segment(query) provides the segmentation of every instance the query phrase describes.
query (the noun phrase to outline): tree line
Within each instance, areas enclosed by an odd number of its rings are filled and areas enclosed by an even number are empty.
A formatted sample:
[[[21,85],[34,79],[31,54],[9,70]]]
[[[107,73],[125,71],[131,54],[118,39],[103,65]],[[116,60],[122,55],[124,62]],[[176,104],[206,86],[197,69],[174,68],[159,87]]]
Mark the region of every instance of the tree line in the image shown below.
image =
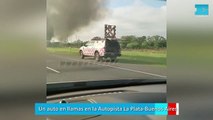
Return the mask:
[[[166,38],[163,37],[158,35],[152,36],[145,36],[137,37],[133,35],[129,35],[131,36],[122,36],[119,40],[120,45],[122,49],[155,49],[166,48],[167,46],[167,42]],[[50,47],[72,47],[79,48],[87,43],[89,41],[85,41],[77,40],[71,43],[63,43],[59,42],[55,43],[49,43],[48,41],[47,46]]]
[[[163,37],[158,35],[152,36],[147,36],[137,37],[132,35],[130,36],[122,36],[120,41],[121,47],[121,48],[126,49],[153,49],[166,48],[167,46],[167,42],[166,38]]]
[[[66,47],[79,48],[87,43],[89,41],[85,41],[77,40],[70,43],[62,42],[58,42],[50,43],[48,40],[47,43],[47,47]]]

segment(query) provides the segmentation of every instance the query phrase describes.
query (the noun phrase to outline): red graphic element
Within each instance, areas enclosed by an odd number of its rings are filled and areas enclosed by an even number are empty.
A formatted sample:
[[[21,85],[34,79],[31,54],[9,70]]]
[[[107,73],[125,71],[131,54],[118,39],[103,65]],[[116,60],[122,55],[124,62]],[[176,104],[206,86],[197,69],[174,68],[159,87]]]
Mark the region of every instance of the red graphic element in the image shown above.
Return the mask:
[[[176,103],[168,103],[168,115],[176,115],[177,108],[176,107]]]

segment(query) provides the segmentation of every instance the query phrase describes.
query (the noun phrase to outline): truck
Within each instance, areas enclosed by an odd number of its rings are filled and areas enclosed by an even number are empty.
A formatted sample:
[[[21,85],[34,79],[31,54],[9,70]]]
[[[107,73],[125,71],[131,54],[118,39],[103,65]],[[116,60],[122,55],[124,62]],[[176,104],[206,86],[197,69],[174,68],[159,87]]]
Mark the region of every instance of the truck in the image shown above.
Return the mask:
[[[96,37],[91,40],[92,41],[87,42],[84,46],[80,47],[80,49],[79,51],[81,59],[84,59],[86,57],[94,57],[95,60],[98,61],[105,59],[110,58],[111,61],[115,61],[117,58],[117,57],[121,56],[121,50],[120,45],[117,39],[111,39]]]

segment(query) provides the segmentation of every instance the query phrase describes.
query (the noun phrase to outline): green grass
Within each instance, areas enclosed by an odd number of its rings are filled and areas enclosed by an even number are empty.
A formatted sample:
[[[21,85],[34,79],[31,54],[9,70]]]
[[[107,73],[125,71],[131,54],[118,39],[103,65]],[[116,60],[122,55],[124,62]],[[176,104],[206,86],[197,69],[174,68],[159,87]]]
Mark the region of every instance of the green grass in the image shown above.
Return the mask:
[[[78,56],[79,54],[79,48],[49,48],[51,47],[47,48],[47,51],[50,53],[62,54],[74,56]]]
[[[154,65],[161,65],[165,66],[166,64],[166,53],[167,55],[166,49],[156,50],[151,50],[145,49],[147,50],[122,50],[121,52],[122,56],[118,58],[120,60],[117,62],[122,63],[137,64]],[[79,48],[47,48],[48,52],[53,53],[60,54],[64,54],[74,56],[79,56]]]
[[[119,59],[119,62],[122,63],[128,63],[141,64],[158,65],[166,65],[166,50],[164,49],[162,50],[124,50],[122,51],[122,55]]]

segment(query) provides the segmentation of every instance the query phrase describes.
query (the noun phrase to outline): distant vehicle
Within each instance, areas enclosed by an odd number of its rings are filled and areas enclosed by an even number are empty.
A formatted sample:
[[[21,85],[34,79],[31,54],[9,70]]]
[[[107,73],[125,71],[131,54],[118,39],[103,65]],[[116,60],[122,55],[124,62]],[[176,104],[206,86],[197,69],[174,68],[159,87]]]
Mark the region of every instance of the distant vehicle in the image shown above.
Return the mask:
[[[85,45],[81,47],[79,52],[82,60],[83,59],[85,58],[83,57],[95,57],[93,58],[97,61],[99,61],[103,59],[110,58],[111,61],[115,61],[118,56],[121,56],[120,44],[119,44],[118,40],[114,39],[110,40],[111,39],[98,38],[100,37],[96,38],[98,37],[94,38]]]

